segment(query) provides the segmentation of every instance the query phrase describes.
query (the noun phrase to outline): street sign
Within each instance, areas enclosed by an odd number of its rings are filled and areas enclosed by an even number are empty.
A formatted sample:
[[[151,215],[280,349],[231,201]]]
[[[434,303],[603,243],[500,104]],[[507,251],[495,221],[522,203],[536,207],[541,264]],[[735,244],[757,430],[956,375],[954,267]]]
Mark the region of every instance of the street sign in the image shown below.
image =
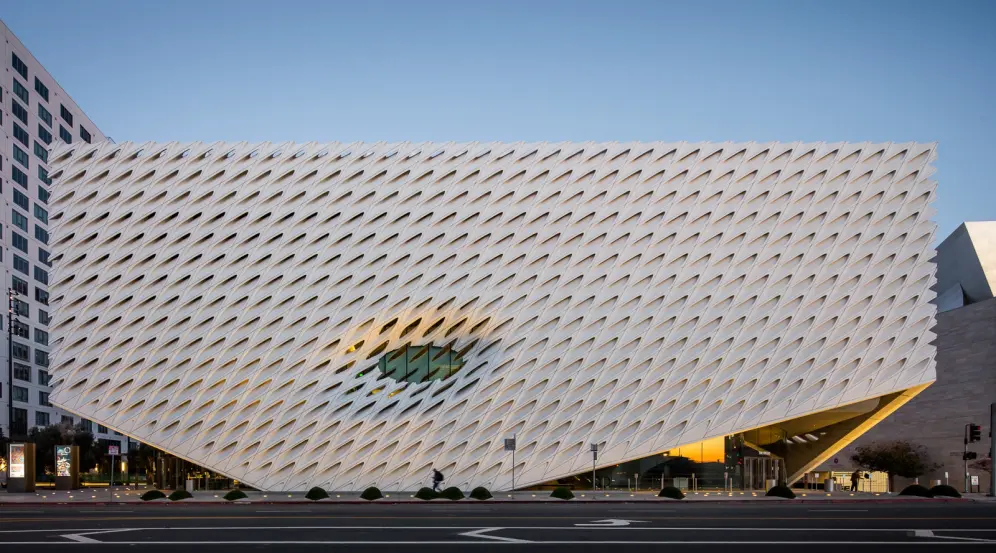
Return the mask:
[[[509,439],[505,439],[504,442],[504,450],[507,451],[515,451],[516,449],[516,440],[513,438]]]
[[[110,445],[109,447],[108,445],[108,455],[113,456],[117,456],[120,454],[120,450],[119,446],[114,445]]]
[[[974,486],[979,486],[979,476],[977,475],[971,475],[971,485]]]

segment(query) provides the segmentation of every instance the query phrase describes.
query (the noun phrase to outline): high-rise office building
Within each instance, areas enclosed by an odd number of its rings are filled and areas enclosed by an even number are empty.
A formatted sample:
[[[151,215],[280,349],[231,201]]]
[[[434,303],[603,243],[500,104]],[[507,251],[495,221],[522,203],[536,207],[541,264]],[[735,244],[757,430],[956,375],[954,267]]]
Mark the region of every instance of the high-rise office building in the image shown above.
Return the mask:
[[[109,140],[7,26],[0,20],[3,71],[0,77],[0,167],[2,194],[4,201],[2,219],[2,262],[5,288],[15,291],[13,302],[17,312],[13,326],[13,348],[8,343],[8,318],[3,316],[0,352],[0,381],[3,385],[0,394],[0,426],[6,435],[23,435],[32,427],[71,421],[89,426],[98,438],[124,442],[122,437],[105,428],[53,407],[49,401],[51,390],[49,383],[50,321],[49,289],[51,265],[49,217],[51,190],[49,150],[59,141],[67,143],[96,143]],[[11,372],[8,363],[11,351],[13,359]]]

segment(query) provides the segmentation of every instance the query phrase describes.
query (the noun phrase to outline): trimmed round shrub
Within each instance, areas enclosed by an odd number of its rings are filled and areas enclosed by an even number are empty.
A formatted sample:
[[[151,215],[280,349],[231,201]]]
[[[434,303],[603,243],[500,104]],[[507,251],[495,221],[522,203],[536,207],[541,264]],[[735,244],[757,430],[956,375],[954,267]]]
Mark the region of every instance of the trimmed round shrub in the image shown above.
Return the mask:
[[[305,498],[314,501],[316,501],[329,498],[329,494],[321,487],[313,487],[306,493]]]
[[[683,499],[685,496],[678,488],[671,486],[667,486],[662,488],[657,497],[661,497],[679,500]]]
[[[383,498],[383,493],[376,487],[369,487],[364,490],[360,496],[360,498],[366,500],[371,501]]]
[[[455,487],[449,487],[440,492],[439,497],[454,501],[464,499],[465,495],[463,493],[459,488]]]
[[[142,495],[141,498],[144,501],[149,501],[154,500],[163,499],[167,497],[162,491],[158,490],[149,490]]]
[[[954,488],[948,485],[938,485],[931,488],[928,492],[934,497],[947,497],[960,498],[961,494]]]
[[[431,488],[427,487],[421,487],[415,495],[416,498],[427,501],[439,498],[439,494]]]
[[[490,499],[493,497],[491,493],[486,488],[482,487],[477,487],[472,490],[468,496],[476,500],[485,500]]]
[[[765,495],[769,497],[777,497],[787,499],[794,499],[796,496],[792,490],[786,486],[782,485],[776,485],[767,491]]]
[[[178,501],[186,499],[189,499],[193,497],[191,493],[190,493],[185,490],[181,489],[173,492],[167,498],[171,501]]]
[[[228,492],[222,497],[227,501],[234,501],[248,498],[246,494],[240,490],[236,489]]]
[[[908,486],[899,493],[900,496],[912,496],[929,498],[933,497],[933,496],[930,490],[923,486],[918,484],[914,484],[909,486]]]
[[[573,499],[574,495],[568,488],[564,487],[555,488],[549,497],[560,499],[567,500]]]

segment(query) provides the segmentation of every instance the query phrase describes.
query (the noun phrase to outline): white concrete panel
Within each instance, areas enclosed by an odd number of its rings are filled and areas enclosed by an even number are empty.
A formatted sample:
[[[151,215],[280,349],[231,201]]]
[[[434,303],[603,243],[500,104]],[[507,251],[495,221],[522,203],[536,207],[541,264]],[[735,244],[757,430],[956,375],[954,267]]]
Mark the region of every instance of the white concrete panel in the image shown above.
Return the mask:
[[[588,469],[590,441],[600,443],[602,466],[908,388],[934,380],[933,305],[932,144],[758,143],[653,143],[201,143],[72,145],[54,152],[58,194],[53,209],[55,253],[53,403],[264,490],[291,490],[317,485],[337,489],[414,489],[426,483],[431,465],[442,469],[452,485],[508,488],[512,463],[501,439],[517,435],[516,483],[522,487]],[[450,379],[420,384],[395,383],[375,369],[380,355],[408,344],[453,345],[467,364]]]

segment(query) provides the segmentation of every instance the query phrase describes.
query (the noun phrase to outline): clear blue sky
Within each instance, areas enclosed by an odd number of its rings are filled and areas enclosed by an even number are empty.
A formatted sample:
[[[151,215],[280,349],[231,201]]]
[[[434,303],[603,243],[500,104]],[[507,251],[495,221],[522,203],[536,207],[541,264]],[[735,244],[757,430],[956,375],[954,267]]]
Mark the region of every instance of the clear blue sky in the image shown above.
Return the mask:
[[[996,93],[996,1],[809,1],[667,2],[513,0],[432,2],[252,0],[144,1],[69,0],[17,1],[0,2],[0,16],[104,131],[117,140],[458,140],[714,140],[939,141],[937,218],[941,239],[964,220],[996,219],[996,183],[993,178]]]

